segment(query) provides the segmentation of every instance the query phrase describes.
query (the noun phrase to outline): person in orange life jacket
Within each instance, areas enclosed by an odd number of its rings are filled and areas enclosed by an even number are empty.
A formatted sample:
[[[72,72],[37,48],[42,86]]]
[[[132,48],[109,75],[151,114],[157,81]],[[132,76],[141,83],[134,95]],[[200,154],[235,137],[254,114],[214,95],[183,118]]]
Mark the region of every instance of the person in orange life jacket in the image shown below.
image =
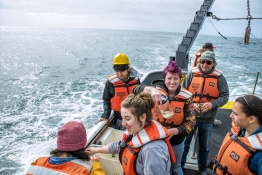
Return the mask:
[[[199,58],[200,58],[202,53],[208,50],[210,51],[214,51],[213,48],[213,44],[208,42],[204,44],[201,49],[196,52],[195,54],[195,58],[193,63],[193,67],[196,67],[199,63]]]
[[[209,150],[208,145],[208,141],[211,134],[214,120],[216,115],[217,109],[227,103],[229,96],[229,91],[226,79],[224,77],[221,70],[220,70],[215,67],[216,65],[215,55],[213,51],[206,51],[202,53],[200,59],[200,63],[197,67],[193,67],[189,73],[185,77],[182,83],[182,86],[190,91],[193,95],[194,107],[196,114],[196,126],[194,131],[198,128],[199,141],[198,142],[199,145],[198,150],[198,166],[200,174],[204,175],[207,174],[207,163]],[[190,143],[192,139],[194,132],[191,132],[187,137],[185,141],[185,146],[182,158],[182,166],[184,166],[188,152],[190,147]]]
[[[90,156],[85,152],[85,147],[87,143],[87,139],[86,130],[84,126],[81,122],[74,121],[70,121],[61,127],[58,132],[57,139],[57,149],[50,151],[51,157],[43,157],[39,158],[32,163],[26,175],[50,175],[54,174],[58,175],[62,174],[79,175],[106,175],[100,165],[99,159],[98,155]]]
[[[194,126],[195,122],[195,117],[192,100],[192,93],[185,89],[180,86],[180,81],[182,74],[181,69],[177,66],[175,61],[170,61],[163,71],[163,80],[154,80],[152,83],[153,87],[142,85],[138,85],[133,88],[133,93],[137,94],[141,92],[146,92],[150,93],[153,98],[155,102],[155,106],[153,110],[154,116],[153,114],[153,119],[158,121],[164,126],[168,129],[171,135],[170,140],[169,140],[172,146],[176,159],[176,163],[172,164],[172,173],[176,175],[183,175],[181,164],[181,160],[184,148],[184,142],[185,138],[189,133],[193,131]],[[171,106],[174,113],[173,117],[170,119],[165,119],[161,114],[158,108],[157,104],[160,103],[161,105],[161,97],[163,95],[168,97]]]
[[[245,95],[245,96],[237,98],[234,103],[230,117],[232,120],[232,127],[222,143],[221,147],[218,154],[217,159],[211,162],[215,163],[213,167],[216,174],[222,175],[223,170],[232,174],[243,175],[262,175],[262,100],[255,96],[249,95]]]
[[[128,94],[132,93],[132,89],[134,85],[140,84],[140,80],[135,69],[130,67],[130,63],[128,58],[125,54],[121,53],[119,53],[114,57],[113,62],[113,69],[115,70],[115,74],[112,75],[108,77],[105,86],[103,94],[103,103],[104,111],[101,117],[98,121],[98,122],[103,121],[108,121],[109,118],[112,110],[114,111],[114,116],[113,127],[116,129],[124,130],[125,129],[121,126],[121,122],[122,118],[120,114],[120,109],[121,103],[128,95]]]
[[[195,67],[199,64],[200,64],[199,60],[197,59],[202,56],[200,55],[207,50],[214,51],[214,48],[212,43],[207,42],[207,43],[204,44],[200,50],[195,53],[195,59],[193,65],[193,67]],[[215,119],[213,124],[216,125],[221,125],[222,123],[222,121],[217,119]]]
[[[200,64],[199,59],[200,58],[202,53],[208,50],[210,51],[214,51],[213,47],[214,48],[212,43],[207,42],[207,43],[204,44],[200,50],[199,50],[195,53],[195,57],[194,61],[193,66],[194,67],[198,66]],[[217,119],[215,119],[213,124],[216,125],[221,125],[222,123],[222,121]]]
[[[122,165],[123,169],[125,175],[132,175],[136,174],[145,175],[170,175],[171,162],[174,162],[175,160],[174,154],[171,146],[168,140],[170,134],[166,128],[156,121],[152,120],[152,110],[154,106],[154,102],[150,94],[143,92],[137,95],[131,94],[122,102],[121,106],[122,124],[126,129],[123,135],[122,141],[118,141],[102,147],[90,147],[86,149],[88,153],[108,153],[114,154],[118,153],[120,161]]]

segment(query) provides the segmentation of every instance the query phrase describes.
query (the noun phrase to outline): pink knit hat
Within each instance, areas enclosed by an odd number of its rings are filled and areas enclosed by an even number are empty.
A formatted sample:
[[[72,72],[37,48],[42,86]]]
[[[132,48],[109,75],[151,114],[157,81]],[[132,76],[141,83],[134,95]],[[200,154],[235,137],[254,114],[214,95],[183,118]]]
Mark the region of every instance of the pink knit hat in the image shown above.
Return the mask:
[[[61,151],[74,151],[79,150],[85,147],[87,142],[87,139],[86,130],[84,126],[81,122],[73,121],[71,121],[62,126],[62,128],[58,131],[57,142],[57,149]]]

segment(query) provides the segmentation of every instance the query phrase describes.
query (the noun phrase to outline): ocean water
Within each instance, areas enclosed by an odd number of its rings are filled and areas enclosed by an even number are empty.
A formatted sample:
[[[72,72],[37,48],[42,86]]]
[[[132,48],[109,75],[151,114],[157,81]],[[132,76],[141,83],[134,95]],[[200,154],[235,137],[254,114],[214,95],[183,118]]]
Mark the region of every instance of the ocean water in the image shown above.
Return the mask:
[[[90,128],[96,124],[103,111],[102,102],[102,93],[107,76],[114,73],[112,66],[112,59],[117,53],[122,52],[128,55],[132,66],[138,71],[141,77],[149,71],[163,69],[167,64],[170,56],[174,56],[178,46],[181,42],[184,34],[178,33],[152,32],[114,30],[74,29],[22,28],[6,27],[0,27],[0,82],[1,86],[0,91],[0,175],[25,174],[32,161],[41,156],[49,155],[50,150],[56,147],[56,132],[65,123],[72,120],[82,121],[86,128]],[[190,51],[190,57],[193,62],[195,52],[206,42],[212,42],[216,47],[217,67],[222,69],[230,87],[230,99],[233,100],[239,96],[246,94],[252,94],[256,77],[258,72],[262,73],[262,40],[250,39],[250,45],[243,45],[243,38],[230,37],[226,40],[218,36],[199,35]],[[262,99],[262,75],[259,74],[255,94]]]

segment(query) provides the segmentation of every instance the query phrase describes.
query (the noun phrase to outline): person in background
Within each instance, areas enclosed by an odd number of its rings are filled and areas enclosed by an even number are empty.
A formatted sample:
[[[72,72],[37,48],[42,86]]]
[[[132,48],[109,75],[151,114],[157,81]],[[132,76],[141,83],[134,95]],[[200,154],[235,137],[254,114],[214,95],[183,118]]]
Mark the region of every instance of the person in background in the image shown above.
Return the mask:
[[[204,44],[200,50],[199,50],[195,53],[195,57],[194,61],[193,66],[194,67],[198,66],[200,64],[199,60],[198,60],[202,53],[208,50],[210,51],[214,51],[214,48],[212,43],[207,42],[207,43]],[[221,125],[222,123],[222,121],[217,119],[215,119],[213,124],[216,125]]]
[[[113,59],[113,69],[115,70],[115,74],[112,75],[108,77],[105,86],[103,94],[103,103],[104,111],[101,117],[98,122],[103,121],[108,121],[112,109],[114,112],[113,128],[122,130],[125,129],[121,126],[121,122],[122,118],[120,114],[120,109],[121,103],[128,95],[128,94],[132,93],[132,89],[135,85],[140,84],[140,80],[137,74],[136,70],[130,67],[130,63],[128,58],[127,55],[126,55],[122,53],[118,53]]]
[[[201,56],[202,53],[208,50],[210,51],[214,51],[213,48],[213,44],[208,42],[204,44],[200,50],[199,50],[195,53],[195,57],[193,65],[193,67],[196,67],[199,62],[199,60],[198,60]]]
[[[245,95],[245,96],[237,98],[234,103],[230,117],[232,120],[232,128],[225,137],[220,149],[218,155],[216,159],[212,160],[213,165],[214,163],[213,170],[219,175],[224,173],[222,172],[240,175],[262,175],[262,100],[255,96],[249,95]]]
[[[42,157],[33,162],[28,170],[27,175],[35,175],[66,174],[91,175],[106,175],[100,165],[99,159],[98,155],[90,156],[85,152],[85,147],[87,143],[87,139],[86,130],[84,126],[81,122],[71,121],[62,126],[59,130],[57,136],[57,149],[50,151],[51,157]]]
[[[171,134],[170,138],[170,142],[174,151],[176,159],[176,163],[172,164],[172,175],[183,175],[181,164],[181,160],[184,149],[184,142],[185,138],[189,133],[193,131],[194,126],[195,122],[195,115],[193,112],[192,93],[187,90],[180,85],[180,81],[182,74],[181,69],[177,66],[175,61],[170,61],[163,71],[163,80],[154,80],[152,83],[153,87],[142,85],[138,85],[133,88],[133,93],[136,94],[140,93],[141,91],[150,93],[156,103],[153,112],[153,119],[158,121],[164,126],[168,129]],[[171,106],[173,113],[170,119],[165,119],[161,113],[159,109],[157,104],[161,102],[161,98],[163,95],[167,97]]]
[[[220,107],[227,103],[229,96],[229,91],[228,87],[227,82],[222,73],[222,71],[216,68],[216,64],[215,55],[213,51],[204,51],[199,60],[200,64],[196,67],[193,67],[191,71],[185,77],[182,83],[182,86],[190,91],[193,95],[194,107],[196,114],[196,126],[194,131],[198,128],[198,134],[199,138],[198,145],[198,163],[199,173],[202,175],[207,175],[207,163],[209,150],[208,145],[208,141],[211,134],[212,130],[213,123],[217,112],[218,107]],[[184,166],[188,152],[190,147],[190,143],[192,139],[194,132],[192,132],[187,137],[185,141],[185,145],[184,152],[182,158],[182,167]]]
[[[170,175],[171,162],[174,162],[175,160],[174,154],[171,146],[168,140],[170,134],[166,128],[156,121],[152,120],[152,110],[154,106],[154,102],[150,94],[143,92],[137,95],[131,94],[122,102],[121,107],[122,124],[127,130],[124,132],[122,141],[114,142],[106,146],[100,147],[90,147],[85,150],[89,153],[104,153],[119,154],[119,158],[122,165],[123,169],[125,175],[131,175],[135,174],[146,175]]]

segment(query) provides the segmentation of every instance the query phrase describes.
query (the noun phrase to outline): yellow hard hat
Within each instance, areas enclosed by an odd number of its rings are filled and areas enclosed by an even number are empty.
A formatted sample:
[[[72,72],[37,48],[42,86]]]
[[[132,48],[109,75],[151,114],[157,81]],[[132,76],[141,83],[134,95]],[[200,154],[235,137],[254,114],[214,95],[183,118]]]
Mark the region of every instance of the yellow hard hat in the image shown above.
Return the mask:
[[[129,59],[128,59],[127,55],[123,54],[124,53],[120,53],[116,55],[113,60],[112,64],[114,65],[118,65],[125,64],[130,65]]]

